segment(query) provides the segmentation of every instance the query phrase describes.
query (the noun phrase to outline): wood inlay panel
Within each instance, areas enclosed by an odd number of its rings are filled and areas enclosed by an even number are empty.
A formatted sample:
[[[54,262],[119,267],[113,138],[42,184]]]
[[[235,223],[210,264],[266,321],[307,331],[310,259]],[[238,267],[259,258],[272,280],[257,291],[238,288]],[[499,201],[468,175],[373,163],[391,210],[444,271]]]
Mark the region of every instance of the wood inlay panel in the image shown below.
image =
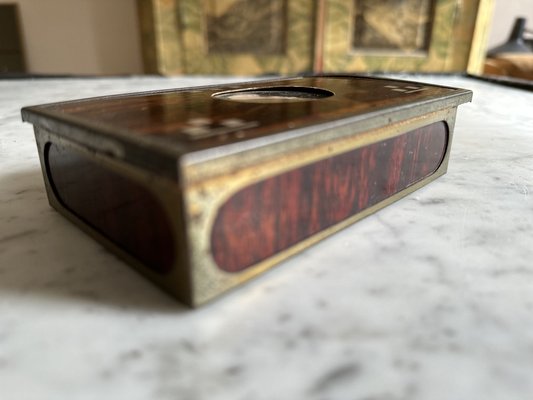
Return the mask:
[[[316,162],[294,170],[261,181],[238,191],[220,207],[211,234],[211,250],[215,261],[221,269],[230,272],[238,272],[290,247],[305,239],[346,219],[386,199],[435,172],[443,160],[448,140],[448,129],[445,122],[438,122],[401,135]]]
[[[139,184],[106,168],[73,149],[49,143],[45,149],[45,155],[47,174],[56,197],[66,208],[86,223],[153,270],[160,273],[168,272],[172,267],[175,255],[174,237],[166,215],[157,199],[145,188]]]

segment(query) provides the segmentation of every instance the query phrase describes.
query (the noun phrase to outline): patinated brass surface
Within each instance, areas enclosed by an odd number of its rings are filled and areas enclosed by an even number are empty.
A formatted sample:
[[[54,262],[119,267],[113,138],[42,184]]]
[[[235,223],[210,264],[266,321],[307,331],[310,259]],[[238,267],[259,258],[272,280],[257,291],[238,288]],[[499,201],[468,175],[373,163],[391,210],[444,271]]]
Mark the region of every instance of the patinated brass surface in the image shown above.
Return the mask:
[[[342,76],[300,78],[112,96],[33,107],[23,109],[23,119],[34,123],[39,152],[50,204],[60,212],[149,278],[189,305],[197,306],[263,272],[307,247],[408,194],[445,173],[449,158],[457,106],[471,98],[470,91],[395,80]],[[324,219],[331,222],[273,251],[263,252],[254,264],[240,266],[233,272],[216,262],[213,234],[217,217],[223,207],[229,206],[238,218],[259,218],[262,203],[272,205],[276,200],[276,192],[246,207],[228,201],[236,194],[259,183],[266,186],[275,178],[284,191],[302,188],[300,195],[312,192],[319,197],[321,185],[327,185],[332,193],[341,196],[361,190],[362,207],[338,217]],[[154,231],[135,224],[119,215],[134,215],[132,210],[142,213],[143,202],[136,205],[134,196],[121,204],[105,200],[116,195],[121,203],[124,195],[115,191],[112,185],[101,183],[101,193],[83,193],[83,182],[96,170],[109,172],[110,177],[118,175],[124,178],[124,189],[139,194],[138,185],[150,193],[166,216],[176,251],[172,265],[154,269],[133,255],[130,246],[152,240],[156,252],[158,243],[146,234]],[[440,136],[441,150],[430,154],[430,162],[410,163],[414,152],[424,158],[424,147],[412,147],[409,154],[397,138],[435,124],[445,125],[445,137]],[[285,203],[277,206],[284,218],[277,220],[258,220],[257,224],[266,224],[264,246],[272,246],[284,230],[296,229],[307,215],[291,211],[307,201],[299,197],[285,196]],[[391,143],[396,147],[380,152],[382,159],[365,161],[359,180],[364,187],[360,188],[346,177],[358,175],[333,172],[331,183],[327,174],[334,160],[368,150],[370,155],[378,143]],[[301,171],[315,164],[316,178],[307,174],[308,183],[297,186],[283,181],[283,174]],[[330,212],[317,197],[306,206],[318,222],[321,213]],[[96,213],[75,207],[92,207],[91,202],[100,208],[112,203],[97,222],[86,219]],[[421,170],[416,179],[400,185],[401,174],[414,170]],[[258,96],[243,100],[226,98],[228,93],[253,93]],[[367,189],[378,180],[386,186],[390,180],[397,189]],[[56,158],[65,153],[66,160],[50,160],[50,146],[61,150],[54,153]],[[234,223],[221,226],[238,240],[240,232],[230,230]],[[121,246],[113,237],[117,233],[130,247]],[[72,203],[64,193],[73,194],[77,200]],[[371,199],[371,193],[381,193],[377,201]],[[271,101],[263,101],[264,94],[273,95]],[[150,253],[143,250],[142,255],[150,261]],[[104,226],[112,226],[114,234],[105,230]],[[124,224],[124,232],[115,224]]]

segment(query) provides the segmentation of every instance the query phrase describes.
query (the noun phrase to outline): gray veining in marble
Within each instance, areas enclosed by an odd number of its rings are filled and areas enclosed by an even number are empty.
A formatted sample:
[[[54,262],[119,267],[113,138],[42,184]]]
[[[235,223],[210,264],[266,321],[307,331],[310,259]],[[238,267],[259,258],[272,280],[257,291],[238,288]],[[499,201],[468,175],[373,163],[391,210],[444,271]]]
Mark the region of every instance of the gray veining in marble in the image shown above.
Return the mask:
[[[274,399],[433,400],[507,400],[530,399],[533,392],[533,94],[464,78],[423,76],[419,80],[474,90],[474,102],[460,107],[448,174],[421,190],[298,255],[262,277],[203,308],[191,312],[169,298],[51,209],[47,203],[31,126],[20,121],[21,106],[97,95],[219,82],[223,79],[146,78],[9,80],[0,81],[0,399],[35,399],[76,400],[103,399],[270,400]]]

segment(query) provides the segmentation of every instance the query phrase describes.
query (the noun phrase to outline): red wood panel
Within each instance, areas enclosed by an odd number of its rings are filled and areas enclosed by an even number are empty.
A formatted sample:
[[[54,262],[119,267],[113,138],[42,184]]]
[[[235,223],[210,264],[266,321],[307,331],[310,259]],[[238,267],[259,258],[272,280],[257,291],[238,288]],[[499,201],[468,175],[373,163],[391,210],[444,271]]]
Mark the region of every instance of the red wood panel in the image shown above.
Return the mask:
[[[223,204],[219,210],[211,234],[211,250],[215,261],[221,269],[230,272],[241,271],[281,251],[382,201],[435,172],[443,160],[448,140],[448,130],[445,122],[438,122],[395,137],[319,161],[267,179],[241,189]]]
[[[166,215],[158,201],[148,190],[139,184],[104,167],[73,149],[48,143],[45,153],[47,173],[56,197],[65,207],[85,222],[153,270],[162,273],[169,271],[173,264],[175,255],[173,234]]]

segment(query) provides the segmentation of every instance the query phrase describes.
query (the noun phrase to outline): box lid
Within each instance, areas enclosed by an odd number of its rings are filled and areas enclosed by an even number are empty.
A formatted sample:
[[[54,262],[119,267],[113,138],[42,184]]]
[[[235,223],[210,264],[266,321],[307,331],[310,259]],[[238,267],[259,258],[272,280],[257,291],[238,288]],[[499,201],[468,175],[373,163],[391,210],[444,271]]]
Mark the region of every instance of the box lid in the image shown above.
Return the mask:
[[[98,151],[103,151],[128,162],[174,178],[178,175],[176,162],[184,159],[192,163],[236,153],[303,136],[316,134],[337,124],[365,122],[365,126],[378,127],[441,109],[453,107],[471,100],[472,91],[392,79],[346,76],[316,76],[156,91],[93,98],[22,108],[22,119],[64,137]]]

